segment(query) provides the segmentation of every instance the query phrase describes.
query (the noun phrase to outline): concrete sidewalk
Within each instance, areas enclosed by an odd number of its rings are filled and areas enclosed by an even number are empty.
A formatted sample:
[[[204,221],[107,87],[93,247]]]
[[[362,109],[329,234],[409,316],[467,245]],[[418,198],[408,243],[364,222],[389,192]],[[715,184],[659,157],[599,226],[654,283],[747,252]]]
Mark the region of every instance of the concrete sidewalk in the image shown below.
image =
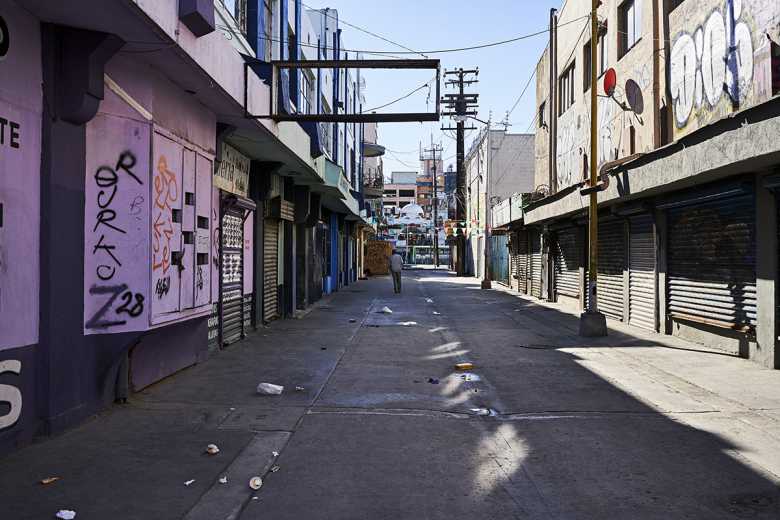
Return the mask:
[[[388,277],[353,284],[302,319],[280,321],[198,365],[160,383],[64,435],[27,447],[0,461],[0,519],[51,518],[58,509],[76,509],[79,519],[236,519],[491,518],[780,518],[780,373],[707,348],[613,324],[609,338],[584,341],[576,335],[577,317],[554,306],[527,300],[502,290],[481,291],[478,280],[454,277],[438,270],[404,271],[404,294],[395,296]],[[281,397],[261,397],[254,392],[260,381],[286,385]],[[465,375],[452,369],[455,362],[472,361],[476,369]],[[264,486],[255,493],[246,484],[253,474],[264,478]],[[221,453],[210,457],[203,452],[208,443],[218,444]],[[45,487],[37,482],[48,475],[63,478]],[[393,314],[377,313],[387,305]]]

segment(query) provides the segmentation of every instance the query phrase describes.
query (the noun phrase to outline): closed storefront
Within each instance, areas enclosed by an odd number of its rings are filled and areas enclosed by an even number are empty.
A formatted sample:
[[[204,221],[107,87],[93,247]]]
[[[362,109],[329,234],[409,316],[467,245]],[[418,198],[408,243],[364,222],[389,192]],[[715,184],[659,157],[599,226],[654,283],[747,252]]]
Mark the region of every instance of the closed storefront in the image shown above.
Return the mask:
[[[606,220],[599,223],[598,240],[598,278],[597,282],[598,310],[611,319],[624,320],[624,272],[626,264],[626,239],[625,224],[623,220]]]
[[[542,282],[542,253],[541,234],[535,230],[530,233],[530,271],[529,275],[530,279],[530,294],[537,298],[541,298]]]
[[[513,255],[512,260],[513,276],[516,280],[518,290],[523,293],[528,294],[529,258],[529,249],[528,232],[524,230],[515,233],[513,237]]]
[[[214,173],[213,183],[215,191],[215,210],[220,213],[218,240],[219,252],[218,299],[209,322],[209,339],[212,347],[229,345],[245,337],[251,325],[252,315],[253,265],[253,213],[256,204],[247,198],[249,177],[249,158],[224,142],[221,148],[221,155]]]
[[[279,219],[267,218],[264,223],[263,252],[263,318],[265,322],[278,318],[278,270],[279,248]]]
[[[490,249],[491,261],[492,279],[505,285],[509,285],[510,281],[509,270],[509,258],[508,235],[495,235],[491,237],[491,251]]]
[[[629,218],[629,224],[629,324],[635,326],[651,330],[656,330],[656,258],[655,237],[653,220],[651,215],[642,215]]]
[[[568,228],[557,231],[553,250],[554,258],[554,288],[556,302],[566,298],[579,300],[581,291],[580,271],[581,257],[581,243],[577,228]]]
[[[667,296],[669,316],[674,319],[745,331],[756,325],[755,203],[752,192],[739,195],[669,208],[667,220],[668,226],[668,279]]]

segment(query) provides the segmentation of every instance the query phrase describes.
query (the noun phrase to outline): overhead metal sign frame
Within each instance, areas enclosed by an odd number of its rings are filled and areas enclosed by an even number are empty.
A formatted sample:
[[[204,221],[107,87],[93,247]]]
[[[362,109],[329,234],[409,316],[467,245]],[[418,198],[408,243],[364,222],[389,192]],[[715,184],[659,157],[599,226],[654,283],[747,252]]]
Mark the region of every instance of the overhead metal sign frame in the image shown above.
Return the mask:
[[[245,57],[244,72],[244,107],[245,117],[253,119],[272,119],[276,121],[355,123],[416,122],[440,121],[440,80],[441,74],[440,59],[400,59],[350,60],[303,60],[299,61],[279,60],[267,62],[254,58]],[[407,70],[424,69],[436,71],[436,98],[435,112],[376,113],[328,114],[284,114],[277,112],[280,81],[280,71],[286,69],[306,69],[400,69]],[[271,67],[271,94],[268,114],[251,114],[248,110],[248,87],[249,70],[256,66]]]

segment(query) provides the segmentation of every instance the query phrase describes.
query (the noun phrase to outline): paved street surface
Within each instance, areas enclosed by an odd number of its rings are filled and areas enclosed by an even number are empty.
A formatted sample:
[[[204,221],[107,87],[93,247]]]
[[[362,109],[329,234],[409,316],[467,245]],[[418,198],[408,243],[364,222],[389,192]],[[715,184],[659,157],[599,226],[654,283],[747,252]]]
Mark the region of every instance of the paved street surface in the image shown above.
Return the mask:
[[[554,306],[530,301],[502,289],[480,291],[478,281],[430,271],[405,271],[403,295],[394,296],[390,278],[379,278],[348,287],[301,319],[280,321],[201,364],[173,376],[68,433],[22,449],[0,461],[0,519],[52,519],[58,509],[75,509],[78,519],[513,519],[579,519],[780,518],[780,373],[697,345],[614,327],[608,339],[586,340],[576,337],[577,317]],[[271,397],[254,394],[259,381],[285,385],[284,395]],[[472,361],[476,368],[464,375],[453,370],[454,363]],[[252,475],[262,476],[265,485],[254,493],[246,484]],[[221,451],[212,457],[203,453],[208,442],[217,444]],[[38,480],[55,475],[62,479],[44,487]],[[393,314],[378,313],[386,305]]]

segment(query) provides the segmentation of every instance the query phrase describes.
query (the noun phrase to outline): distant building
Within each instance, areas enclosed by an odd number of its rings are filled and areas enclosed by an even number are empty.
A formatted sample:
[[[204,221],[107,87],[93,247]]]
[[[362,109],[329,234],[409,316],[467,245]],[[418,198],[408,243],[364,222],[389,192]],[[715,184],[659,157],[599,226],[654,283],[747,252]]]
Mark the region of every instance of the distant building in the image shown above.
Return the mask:
[[[418,195],[416,179],[417,179],[417,172],[392,172],[391,177],[391,183],[385,184],[383,192],[383,211],[384,215],[398,215],[401,208],[411,203],[416,203]]]

